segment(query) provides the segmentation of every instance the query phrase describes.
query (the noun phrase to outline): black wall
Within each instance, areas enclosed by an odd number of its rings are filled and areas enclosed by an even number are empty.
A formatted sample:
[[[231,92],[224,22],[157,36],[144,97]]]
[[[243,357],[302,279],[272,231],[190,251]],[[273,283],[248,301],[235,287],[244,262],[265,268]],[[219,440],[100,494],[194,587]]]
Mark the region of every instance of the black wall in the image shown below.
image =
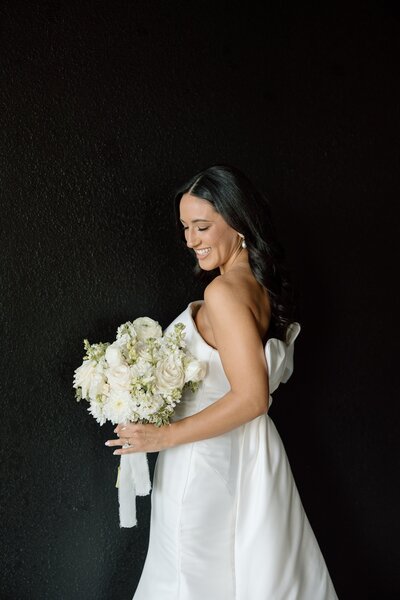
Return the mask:
[[[244,170],[269,197],[300,295],[299,314],[302,332],[296,343],[295,374],[276,394],[271,414],[283,439],[303,501],[341,600],[399,598],[398,453],[398,299],[393,288],[399,276],[395,246],[398,233],[399,19],[376,5],[317,17],[264,7],[265,3],[148,1],[0,3],[1,342],[3,367],[0,378],[2,462],[0,594],[4,600],[127,600],[132,597],[144,560],[148,536],[149,498],[139,499],[139,527],[120,531],[115,481],[118,460],[104,445],[113,427],[99,426],[72,394],[72,376],[82,357],[84,336],[93,342],[111,340],[119,323],[143,314],[154,317],[165,327],[191,300],[203,297],[201,285],[193,280],[191,259],[177,241],[172,218],[171,189],[197,171],[215,162],[229,162]]]

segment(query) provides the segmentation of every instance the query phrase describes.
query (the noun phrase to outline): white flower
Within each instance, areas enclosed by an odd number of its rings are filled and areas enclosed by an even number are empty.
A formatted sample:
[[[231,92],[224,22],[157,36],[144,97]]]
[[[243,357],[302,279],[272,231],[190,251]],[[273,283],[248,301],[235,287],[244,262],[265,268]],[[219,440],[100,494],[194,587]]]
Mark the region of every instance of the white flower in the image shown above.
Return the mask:
[[[138,356],[142,359],[148,362],[152,361],[152,355],[148,348],[148,347],[144,341],[138,343],[137,348],[138,352]]]
[[[181,356],[172,353],[162,358],[158,363],[155,370],[157,389],[158,392],[164,394],[169,394],[174,389],[183,387],[185,380],[185,374]]]
[[[148,394],[145,393],[136,395],[133,401],[133,409],[138,415],[140,419],[148,419],[149,416],[159,411],[164,404],[164,400],[160,394]]]
[[[133,405],[131,396],[129,392],[125,390],[117,389],[115,390],[111,389],[109,397],[103,405],[103,413],[106,419],[110,420],[114,424],[124,423],[130,420],[132,413]]]
[[[100,403],[96,401],[91,401],[88,410],[90,413],[96,420],[100,425],[103,425],[106,421],[106,417],[104,416],[102,403]]]
[[[136,338],[136,331],[132,323],[132,322],[129,321],[119,326],[117,330],[117,339],[125,338],[126,335],[128,339],[132,339]]]
[[[111,390],[117,389],[121,389],[129,391],[131,382],[131,371],[129,366],[125,364],[122,364],[109,368],[107,372],[107,377]]]
[[[139,317],[133,321],[133,325],[137,335],[138,339],[143,341],[151,337],[154,338],[162,338],[162,329],[158,322],[148,317]]]
[[[96,373],[97,362],[93,360],[84,360],[80,367],[77,368],[74,372],[74,376],[73,387],[77,388],[81,386],[82,392],[82,398],[87,399],[89,398],[89,391]]]
[[[122,349],[122,348],[126,348],[127,344],[131,341],[132,338],[131,337],[128,333],[124,333],[118,338],[117,339],[115,343]]]
[[[105,354],[105,357],[109,366],[112,367],[117,367],[125,363],[122,353],[120,343],[117,341],[107,347]]]
[[[181,400],[183,386],[188,382],[193,392],[197,387],[193,384],[205,378],[207,367],[206,362],[198,361],[186,348],[184,337],[184,323],[179,323],[163,332],[158,322],[148,317],[141,317],[132,322],[127,322],[118,328],[116,338],[112,344],[85,344],[87,355],[82,364],[74,373],[74,387],[78,389],[76,395],[77,399],[83,398],[89,401],[88,410],[101,426],[108,420],[115,424],[125,423],[135,420],[155,422],[167,422],[175,407]]]
[[[149,403],[149,414],[152,414],[158,411],[163,406],[164,402],[164,400],[160,394],[152,394],[151,399]]]
[[[142,379],[145,384],[153,380],[154,376],[154,369],[152,365],[148,361],[143,358],[139,358],[134,365],[130,367],[131,376],[137,378]]]
[[[202,380],[205,376],[207,367],[206,363],[193,358],[189,362],[186,366],[185,371],[185,383],[189,381],[197,382]]]
[[[103,358],[96,366],[91,380],[89,391],[89,399],[95,399],[97,395],[106,393],[108,387],[106,383],[105,368],[105,363]]]

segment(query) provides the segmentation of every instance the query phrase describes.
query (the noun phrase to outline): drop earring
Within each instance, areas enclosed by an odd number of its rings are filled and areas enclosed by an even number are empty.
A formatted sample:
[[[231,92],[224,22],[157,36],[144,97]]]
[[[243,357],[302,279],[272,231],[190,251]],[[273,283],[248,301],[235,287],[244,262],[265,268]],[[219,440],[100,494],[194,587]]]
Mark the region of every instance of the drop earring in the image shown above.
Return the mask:
[[[243,234],[239,234],[239,235],[242,239],[242,240],[241,244],[242,248],[246,248],[247,246],[247,245],[245,241],[244,235]]]

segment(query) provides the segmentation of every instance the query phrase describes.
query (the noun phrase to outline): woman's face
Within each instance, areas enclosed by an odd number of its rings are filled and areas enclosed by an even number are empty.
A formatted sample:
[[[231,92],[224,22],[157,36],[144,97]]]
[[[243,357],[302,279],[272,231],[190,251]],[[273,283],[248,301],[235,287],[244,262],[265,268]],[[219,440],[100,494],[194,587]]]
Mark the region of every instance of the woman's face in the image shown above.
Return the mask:
[[[243,250],[241,246],[241,239],[236,231],[230,227],[209,201],[184,193],[180,202],[180,219],[183,226],[187,246],[194,251],[200,267],[208,271],[219,267],[222,274],[230,267],[237,256]]]

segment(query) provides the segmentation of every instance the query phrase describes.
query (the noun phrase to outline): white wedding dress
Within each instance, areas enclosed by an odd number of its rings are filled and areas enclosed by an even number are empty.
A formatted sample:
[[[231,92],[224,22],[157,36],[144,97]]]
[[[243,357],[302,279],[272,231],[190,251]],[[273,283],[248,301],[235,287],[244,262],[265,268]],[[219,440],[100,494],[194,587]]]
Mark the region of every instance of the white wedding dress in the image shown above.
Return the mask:
[[[265,414],[225,434],[205,440],[181,445],[159,452],[154,473],[149,546],[144,568],[133,600],[333,600],[337,597],[323,557],[302,505],[281,439],[270,417]],[[207,344],[198,331],[194,319],[194,310],[202,301],[193,301],[169,326],[167,330],[179,321],[185,324],[187,347],[196,358],[207,362],[208,372],[196,393],[186,391],[175,411],[174,420],[194,414],[216,401],[230,389],[218,351]],[[299,324],[291,324],[288,345],[274,338],[268,340],[265,351],[269,374],[270,393],[275,392],[280,382],[286,382],[292,373],[294,341],[300,330]]]

